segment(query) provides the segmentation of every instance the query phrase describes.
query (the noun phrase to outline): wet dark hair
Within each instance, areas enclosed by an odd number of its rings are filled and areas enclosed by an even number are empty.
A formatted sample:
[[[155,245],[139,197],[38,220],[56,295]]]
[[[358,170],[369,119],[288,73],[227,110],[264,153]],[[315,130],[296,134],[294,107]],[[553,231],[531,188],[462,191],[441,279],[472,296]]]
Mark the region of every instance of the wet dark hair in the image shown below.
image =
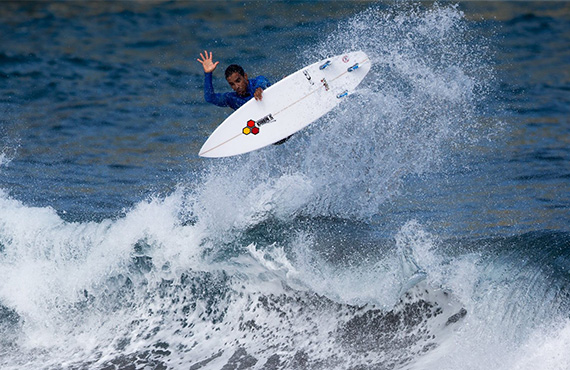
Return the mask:
[[[239,73],[240,75],[245,77],[245,73],[244,69],[240,66],[236,64],[231,64],[233,65],[229,65],[225,71],[225,77],[226,79],[234,73]]]

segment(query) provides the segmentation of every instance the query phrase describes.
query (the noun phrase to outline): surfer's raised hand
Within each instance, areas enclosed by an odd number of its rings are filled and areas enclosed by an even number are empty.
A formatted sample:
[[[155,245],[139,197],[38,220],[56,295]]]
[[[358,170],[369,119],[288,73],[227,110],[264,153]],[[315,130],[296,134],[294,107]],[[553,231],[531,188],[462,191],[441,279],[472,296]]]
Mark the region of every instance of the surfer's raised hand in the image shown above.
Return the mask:
[[[208,53],[205,49],[204,54],[200,53],[200,58],[197,59],[198,62],[202,64],[205,73],[210,73],[214,71],[219,63],[219,61],[214,63],[212,59],[212,52]]]

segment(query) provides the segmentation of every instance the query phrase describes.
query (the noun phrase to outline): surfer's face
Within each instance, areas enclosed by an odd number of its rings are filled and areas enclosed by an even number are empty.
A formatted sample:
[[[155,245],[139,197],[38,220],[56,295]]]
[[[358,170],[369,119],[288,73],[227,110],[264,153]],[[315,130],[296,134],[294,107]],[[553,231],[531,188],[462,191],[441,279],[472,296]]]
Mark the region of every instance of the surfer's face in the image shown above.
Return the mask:
[[[249,81],[248,83],[247,73],[243,76],[237,72],[232,73],[227,79],[228,82],[231,87],[238,95],[243,96],[247,95],[247,88]]]

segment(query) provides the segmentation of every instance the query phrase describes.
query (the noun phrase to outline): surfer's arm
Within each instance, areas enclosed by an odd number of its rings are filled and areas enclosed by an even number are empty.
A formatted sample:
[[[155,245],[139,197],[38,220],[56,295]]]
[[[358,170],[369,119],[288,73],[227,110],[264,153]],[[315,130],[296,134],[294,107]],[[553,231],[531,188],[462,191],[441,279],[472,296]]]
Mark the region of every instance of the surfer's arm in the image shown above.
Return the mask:
[[[214,104],[221,107],[227,107],[228,105],[227,100],[224,94],[218,94],[214,92],[212,80],[212,73],[205,73],[204,90],[204,98],[206,102]]]

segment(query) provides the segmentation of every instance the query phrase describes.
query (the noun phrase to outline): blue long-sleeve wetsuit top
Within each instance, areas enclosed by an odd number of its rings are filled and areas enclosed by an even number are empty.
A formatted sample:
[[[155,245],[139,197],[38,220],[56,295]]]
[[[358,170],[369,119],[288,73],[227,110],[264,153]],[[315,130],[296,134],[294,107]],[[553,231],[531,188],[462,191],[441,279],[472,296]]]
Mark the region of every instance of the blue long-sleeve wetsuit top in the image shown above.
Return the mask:
[[[239,96],[236,92],[216,93],[214,91],[212,80],[212,73],[205,73],[204,93],[204,97],[206,101],[221,107],[230,107],[235,110],[236,110],[252,98],[254,97],[255,90],[260,87],[264,89],[272,85],[267,78],[263,76],[259,76],[249,79],[249,83],[246,96]]]

